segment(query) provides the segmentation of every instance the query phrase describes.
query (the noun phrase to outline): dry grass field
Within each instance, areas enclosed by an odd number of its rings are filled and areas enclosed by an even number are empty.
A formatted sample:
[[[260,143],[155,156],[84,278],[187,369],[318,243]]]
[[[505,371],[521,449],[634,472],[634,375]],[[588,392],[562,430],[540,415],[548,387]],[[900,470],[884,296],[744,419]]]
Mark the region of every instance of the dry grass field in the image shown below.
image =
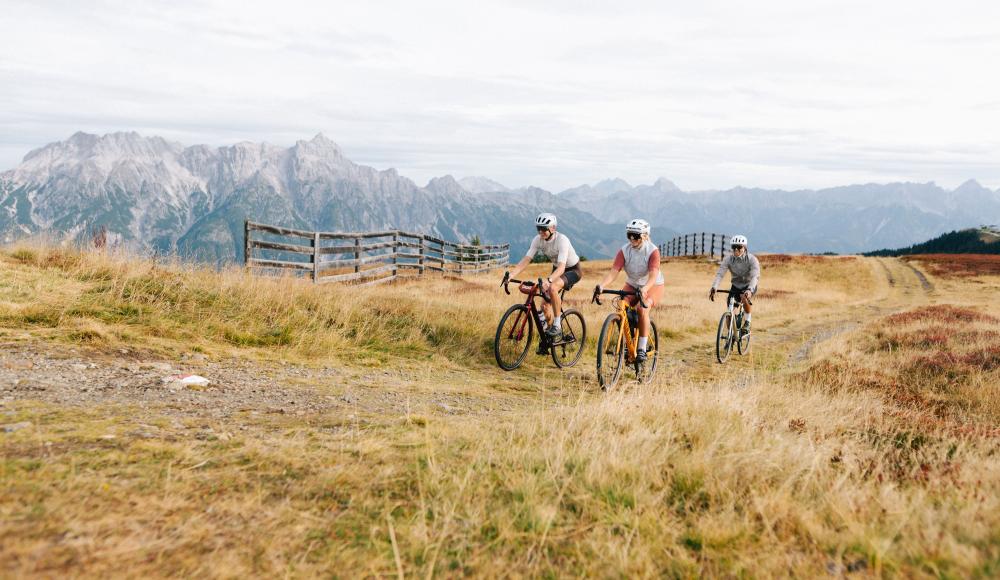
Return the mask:
[[[651,385],[623,384],[608,394],[596,387],[593,341],[611,307],[589,304],[589,290],[608,262],[585,262],[585,280],[566,297],[587,319],[590,344],[577,367],[561,370],[532,353],[523,368],[509,373],[497,369],[490,350],[497,320],[517,296],[503,295],[497,274],[454,279],[434,277],[363,289],[279,279],[58,248],[19,246],[0,253],[0,506],[0,576],[197,576],[201,577],[514,576],[688,577],[719,576],[994,577],[1000,572],[1000,312],[991,306],[1000,289],[998,273],[953,276],[920,262],[885,258],[764,256],[751,353],[720,366],[714,360],[714,331],[724,304],[706,299],[715,264],[676,258],[664,264],[668,292],[654,316],[661,331],[661,367]],[[166,371],[202,373],[214,382],[206,389],[167,389],[159,379]]]

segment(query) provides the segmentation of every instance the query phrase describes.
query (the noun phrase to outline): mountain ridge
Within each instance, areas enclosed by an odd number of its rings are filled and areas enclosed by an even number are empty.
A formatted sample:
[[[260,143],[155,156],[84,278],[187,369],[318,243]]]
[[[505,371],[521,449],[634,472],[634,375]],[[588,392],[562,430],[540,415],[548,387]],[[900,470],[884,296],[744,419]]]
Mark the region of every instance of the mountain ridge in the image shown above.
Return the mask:
[[[929,183],[858,184],[815,190],[772,190],[739,186],[725,190],[686,192],[665,177],[636,186],[616,177],[554,193],[533,186],[512,189],[486,177],[435,177],[422,187],[392,168],[380,170],[351,161],[336,143],[321,133],[287,147],[244,141],[225,146],[185,145],[128,131],[98,136],[78,131],[67,139],[31,150],[17,167],[0,174],[0,235],[7,240],[43,232],[83,240],[97,227],[106,227],[114,239],[160,253],[178,253],[202,260],[223,261],[242,258],[242,223],[245,218],[292,227],[334,231],[398,228],[429,233],[453,241],[467,241],[475,235],[488,242],[512,242],[516,254],[535,235],[530,225],[536,213],[550,210],[560,216],[560,229],[572,237],[579,252],[592,257],[610,256],[622,244],[621,226],[636,216],[652,222],[655,241],[665,241],[678,232],[706,231],[746,233],[756,251],[855,252],[913,244],[945,232],[988,221],[1000,222],[1000,194],[970,179],[951,191]]]
[[[307,229],[334,231],[358,231],[397,228],[432,234],[453,241],[469,241],[474,235],[487,242],[511,242],[515,253],[531,241],[534,215],[542,211],[559,211],[569,218],[563,230],[572,235],[579,252],[595,257],[612,253],[619,231],[541,190],[527,194],[468,194],[452,176],[442,176],[421,187],[392,168],[380,170],[350,161],[337,144],[320,134],[286,148],[264,143],[241,142],[228,146],[182,145],[132,132],[98,136],[79,132],[67,139],[31,151],[17,168],[0,173],[0,233],[6,239],[45,232],[84,241],[97,228],[106,228],[113,242],[132,244],[155,253],[175,253],[214,263],[242,258],[242,224],[245,219]]]

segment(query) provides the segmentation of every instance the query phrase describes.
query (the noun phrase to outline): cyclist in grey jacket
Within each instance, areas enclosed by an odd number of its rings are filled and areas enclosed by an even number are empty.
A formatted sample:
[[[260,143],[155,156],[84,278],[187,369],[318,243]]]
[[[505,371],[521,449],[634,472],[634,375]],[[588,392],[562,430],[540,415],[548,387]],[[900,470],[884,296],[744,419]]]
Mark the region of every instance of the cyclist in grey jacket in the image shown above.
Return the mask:
[[[756,293],[760,274],[760,263],[756,257],[748,252],[746,236],[736,235],[731,240],[732,253],[724,258],[718,270],[709,293],[709,298],[713,301],[719,285],[727,269],[731,274],[731,287],[728,293],[734,299],[738,298],[742,302],[746,313],[743,323],[743,332],[749,332],[752,306],[749,299]]]

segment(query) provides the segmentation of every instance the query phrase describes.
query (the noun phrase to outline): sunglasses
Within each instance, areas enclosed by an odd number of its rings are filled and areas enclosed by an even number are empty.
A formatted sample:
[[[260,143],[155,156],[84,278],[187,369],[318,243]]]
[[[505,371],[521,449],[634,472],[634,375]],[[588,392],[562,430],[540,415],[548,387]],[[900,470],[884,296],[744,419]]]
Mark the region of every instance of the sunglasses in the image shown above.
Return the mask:
[[[641,234],[637,233],[636,233],[631,232],[627,233],[627,238],[631,240],[638,240],[642,238]]]
[[[545,226],[540,226],[536,227],[536,228],[539,233],[549,232],[549,228]]]
[[[732,245],[731,248],[733,250],[743,249],[745,247],[742,245]]]

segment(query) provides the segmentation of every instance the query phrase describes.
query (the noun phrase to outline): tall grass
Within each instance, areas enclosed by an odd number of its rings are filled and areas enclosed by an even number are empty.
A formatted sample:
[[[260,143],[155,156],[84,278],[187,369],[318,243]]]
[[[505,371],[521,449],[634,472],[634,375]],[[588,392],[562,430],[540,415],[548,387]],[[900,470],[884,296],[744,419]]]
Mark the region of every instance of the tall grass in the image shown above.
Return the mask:
[[[62,329],[61,338],[112,346],[137,342],[166,351],[180,343],[206,350],[253,350],[263,356],[282,356],[313,360],[368,359],[376,363],[392,356],[428,356],[434,353],[460,360],[484,353],[487,346],[483,338],[491,335],[495,307],[468,298],[470,283],[460,280],[427,277],[417,293],[406,282],[389,288],[356,288],[340,285],[315,285],[303,279],[253,276],[238,267],[219,271],[178,262],[166,263],[120,254],[42,247],[19,247],[6,252],[7,266],[17,269],[10,298],[0,311],[5,327],[49,327]]]
[[[196,346],[211,352],[335,361],[346,367],[382,363],[422,365],[426,372],[409,374],[414,395],[441,391],[440,362],[459,392],[518,403],[467,415],[421,410],[364,414],[344,404],[300,417],[249,411],[222,418],[175,412],[173,406],[73,408],[27,401],[6,405],[8,420],[34,424],[0,439],[0,569],[11,575],[366,576],[773,576],[811,577],[856,572],[878,576],[988,577],[1000,574],[1000,473],[995,426],[997,320],[965,306],[918,308],[868,321],[856,331],[832,340],[798,373],[744,359],[722,367],[710,363],[710,338],[722,305],[706,300],[714,266],[689,260],[667,262],[668,296],[656,313],[670,353],[657,382],[601,396],[592,382],[592,352],[572,371],[538,373],[540,363],[512,375],[493,369],[488,349],[499,313],[517,298],[498,293],[496,276],[424,280],[366,289],[254,277],[239,270],[216,271],[96,253],[25,247],[5,252],[0,287],[3,326],[38,338],[112,346],[141,344],[170,353]],[[774,349],[776,361],[819,321],[838,323],[870,311],[872,290],[889,291],[867,260],[790,259],[769,261],[755,318],[756,349]],[[594,328],[609,310],[586,303],[586,286],[568,295]],[[502,379],[523,381],[524,392],[500,389]],[[156,437],[133,435],[153,425]]]

